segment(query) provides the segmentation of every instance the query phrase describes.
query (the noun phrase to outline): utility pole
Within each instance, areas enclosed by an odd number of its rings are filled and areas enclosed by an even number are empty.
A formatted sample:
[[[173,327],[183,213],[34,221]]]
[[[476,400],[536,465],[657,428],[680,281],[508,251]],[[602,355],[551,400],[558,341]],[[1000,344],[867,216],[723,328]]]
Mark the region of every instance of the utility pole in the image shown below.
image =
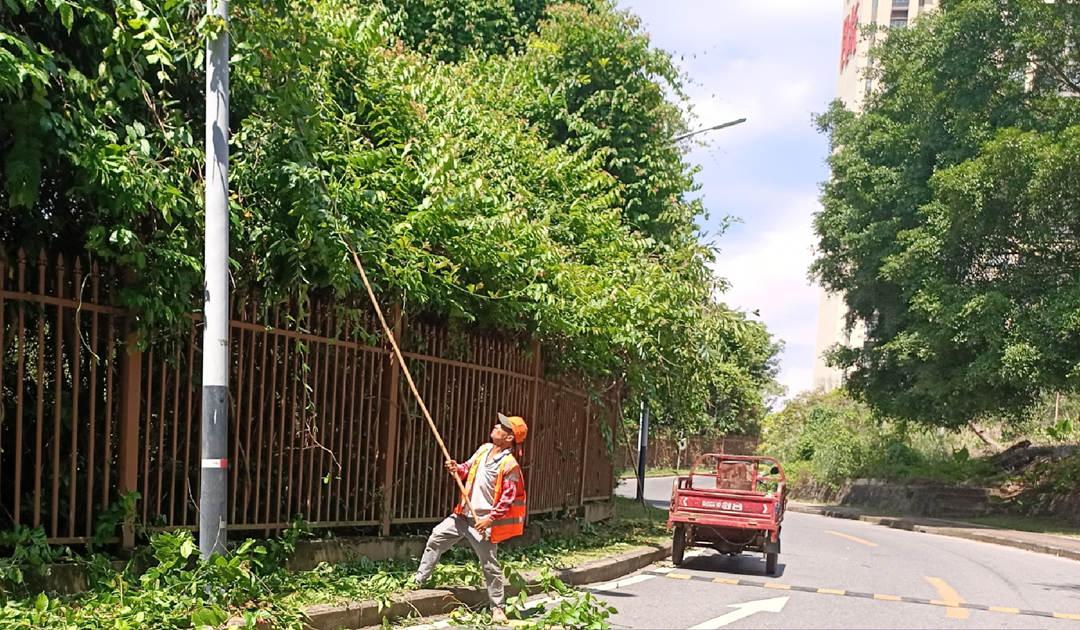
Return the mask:
[[[646,401],[643,400],[641,404],[640,420],[638,442],[637,494],[636,499],[640,502],[644,502],[646,461],[647,453],[648,434],[649,408]]]
[[[207,0],[207,14],[219,22],[206,47],[206,98],[205,131],[206,167],[205,173],[204,328],[202,355],[201,478],[199,500],[199,548],[204,560],[214,554],[224,553],[227,536],[227,491],[229,336],[229,210],[228,206],[229,70],[228,0]]]

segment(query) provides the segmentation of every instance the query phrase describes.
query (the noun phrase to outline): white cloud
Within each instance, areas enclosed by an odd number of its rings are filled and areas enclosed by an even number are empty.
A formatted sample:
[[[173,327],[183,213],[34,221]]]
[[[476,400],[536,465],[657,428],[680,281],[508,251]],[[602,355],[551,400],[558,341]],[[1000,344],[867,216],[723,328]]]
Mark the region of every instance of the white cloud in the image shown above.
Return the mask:
[[[755,38],[763,45],[784,45],[775,35],[797,25],[806,29],[834,24],[838,39],[842,23],[843,6],[839,0],[623,0],[619,4],[642,18],[650,26],[649,31],[659,37],[675,31],[686,41],[710,41]]]
[[[778,80],[783,75],[785,67],[781,61],[765,59],[736,59],[721,64],[708,79],[707,85],[688,89],[691,110],[698,126],[704,127],[745,116],[749,121],[739,128],[726,131],[723,140],[726,146],[741,145],[763,136],[783,131],[801,134],[811,134],[810,113],[816,110],[824,110],[828,97],[822,95],[809,78]],[[721,95],[709,86],[723,85],[727,88]]]
[[[786,346],[781,358],[782,369],[780,379],[792,395],[810,387],[810,369],[812,364],[819,292],[807,277],[807,271],[812,261],[815,239],[812,227],[812,214],[818,209],[818,202],[812,194],[789,197],[767,226],[752,238],[726,244],[714,266],[715,273],[730,282],[730,289],[718,297],[730,306],[749,312],[757,311],[758,317],[776,337],[784,341]]]
[[[811,126],[811,113],[823,110],[835,96],[843,12],[841,0],[620,0],[620,6],[640,16],[655,46],[668,50],[688,77],[685,89],[699,126],[705,127],[741,117],[749,118],[745,125],[698,137],[710,146],[687,146],[689,159],[702,166],[697,179],[702,185],[703,202],[715,218],[730,214],[746,219],[722,237],[716,272],[730,281],[731,289],[719,298],[738,309],[757,312],[772,333],[785,342],[779,378],[792,396],[810,387],[816,331],[818,291],[806,277],[813,255],[812,215],[818,209],[817,184],[827,176],[823,161],[829,148]],[[705,220],[705,227],[715,230],[716,224]]]
[[[725,145],[746,144],[761,136],[780,131],[810,133],[809,113],[823,110],[836,91],[836,74],[831,61],[838,55],[842,22],[842,3],[835,0],[629,0],[620,4],[640,16],[655,45],[669,51],[690,79],[685,88],[699,126],[707,126],[740,117],[750,119],[741,128],[724,133]]]

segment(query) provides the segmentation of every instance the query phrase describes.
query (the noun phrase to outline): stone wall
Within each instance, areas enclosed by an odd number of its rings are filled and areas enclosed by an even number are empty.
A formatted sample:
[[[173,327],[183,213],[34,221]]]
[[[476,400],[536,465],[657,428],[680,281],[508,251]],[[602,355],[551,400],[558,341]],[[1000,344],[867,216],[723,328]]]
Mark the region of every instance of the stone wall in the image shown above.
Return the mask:
[[[905,485],[870,479],[860,479],[845,484],[838,489],[819,484],[806,484],[794,490],[793,497],[797,499],[818,501],[847,506],[873,508],[884,512],[915,516],[950,518],[960,518],[986,515],[993,511],[990,491],[985,488],[948,486],[931,484]]]

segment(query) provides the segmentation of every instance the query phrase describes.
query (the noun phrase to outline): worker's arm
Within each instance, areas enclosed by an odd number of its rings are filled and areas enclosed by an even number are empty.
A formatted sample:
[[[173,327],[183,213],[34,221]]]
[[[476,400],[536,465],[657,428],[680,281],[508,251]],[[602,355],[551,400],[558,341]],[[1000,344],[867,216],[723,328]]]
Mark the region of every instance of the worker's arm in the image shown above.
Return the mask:
[[[516,498],[518,483],[520,472],[516,470],[506,474],[500,496],[496,498],[495,504],[490,514],[491,521],[498,520],[504,517],[509,511]]]

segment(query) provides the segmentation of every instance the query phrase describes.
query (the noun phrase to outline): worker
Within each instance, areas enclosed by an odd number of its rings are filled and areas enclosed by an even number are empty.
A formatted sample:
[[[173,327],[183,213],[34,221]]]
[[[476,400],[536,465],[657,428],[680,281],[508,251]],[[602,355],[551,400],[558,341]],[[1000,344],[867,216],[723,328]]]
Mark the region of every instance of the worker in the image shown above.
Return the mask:
[[[497,413],[497,420],[490,434],[490,442],[480,446],[467,462],[446,461],[447,472],[464,481],[465,490],[452,514],[435,527],[428,540],[413,585],[420,587],[429,579],[442,554],[463,538],[467,540],[478,557],[484,576],[490,602],[493,623],[507,623],[504,607],[504,579],[496,557],[498,544],[523,532],[526,512],[524,479],[513,451],[520,453],[528,432],[524,418]],[[473,513],[468,512],[470,502]]]

